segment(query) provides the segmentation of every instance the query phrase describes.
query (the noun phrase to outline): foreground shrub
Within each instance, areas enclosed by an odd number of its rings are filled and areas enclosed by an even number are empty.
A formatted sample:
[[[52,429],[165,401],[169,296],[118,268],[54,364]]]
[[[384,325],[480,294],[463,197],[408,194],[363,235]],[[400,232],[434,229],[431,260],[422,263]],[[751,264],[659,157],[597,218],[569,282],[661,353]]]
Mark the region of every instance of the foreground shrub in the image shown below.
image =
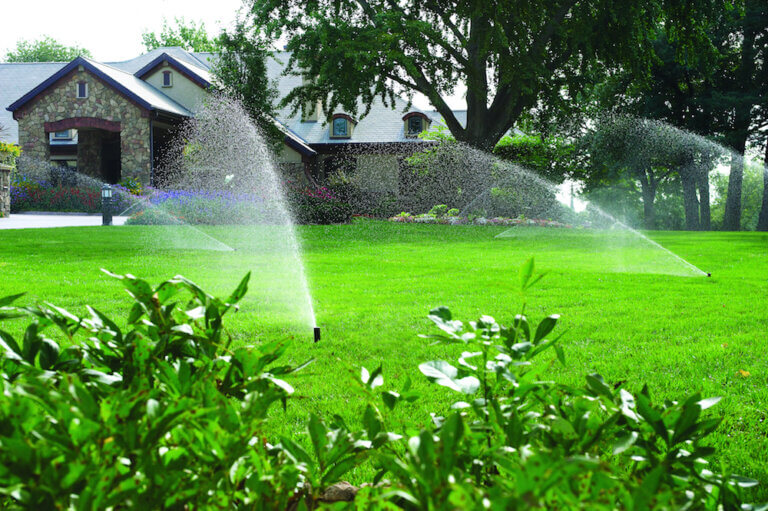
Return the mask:
[[[324,489],[364,462],[378,471],[372,483],[358,491],[353,506],[360,509],[765,509],[742,504],[741,489],[758,484],[751,479],[712,472],[711,458],[717,453],[707,440],[721,421],[704,412],[719,400],[695,394],[679,401],[654,402],[646,386],[634,394],[593,374],[579,388],[551,382],[545,377],[554,360],[539,363],[547,353],[566,363],[559,336],[551,337],[560,318],[554,314],[534,324],[521,312],[505,325],[486,315],[466,325],[441,306],[428,315],[441,333],[423,336],[431,342],[461,346],[456,364],[440,359],[421,364],[418,369],[430,381],[460,396],[445,413],[435,413],[421,430],[411,423],[398,433],[386,413],[418,398],[409,377],[398,390],[385,388],[382,367],[369,371],[362,367],[358,384],[366,397],[358,428],[351,428],[336,414],[329,420],[311,414],[306,425],[306,441],[271,435],[264,421],[274,403],[286,404],[294,389],[280,378],[301,368],[277,363],[286,348],[276,343],[233,347],[222,321],[246,292],[248,275],[226,301],[215,298],[181,276],[154,287],[130,275],[112,275],[121,281],[134,301],[124,330],[94,307],[84,319],[56,306],[10,307],[19,295],[0,299],[0,320],[31,319],[20,341],[0,329],[0,364],[4,398],[0,403],[0,494],[7,496],[6,505],[28,509],[314,509],[331,505]],[[522,293],[537,281],[532,259],[519,272]]]

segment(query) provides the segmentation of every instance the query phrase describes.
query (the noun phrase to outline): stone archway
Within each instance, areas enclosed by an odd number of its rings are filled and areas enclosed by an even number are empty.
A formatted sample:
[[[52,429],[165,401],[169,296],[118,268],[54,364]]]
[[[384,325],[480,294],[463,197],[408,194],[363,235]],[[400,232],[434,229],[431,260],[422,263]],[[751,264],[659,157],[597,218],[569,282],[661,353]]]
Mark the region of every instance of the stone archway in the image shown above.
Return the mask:
[[[78,134],[77,149],[77,164],[78,172],[113,184],[121,181],[121,134],[122,128],[120,122],[94,117],[73,117],[51,122],[45,122],[44,127],[46,134],[76,129]]]

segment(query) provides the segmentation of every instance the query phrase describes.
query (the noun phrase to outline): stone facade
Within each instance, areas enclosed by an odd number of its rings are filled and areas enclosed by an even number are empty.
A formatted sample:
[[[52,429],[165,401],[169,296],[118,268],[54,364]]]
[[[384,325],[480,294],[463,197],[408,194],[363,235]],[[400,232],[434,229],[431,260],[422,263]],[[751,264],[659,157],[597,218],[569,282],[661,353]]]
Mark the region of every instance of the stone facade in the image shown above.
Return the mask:
[[[10,180],[11,168],[0,163],[0,217],[8,217],[10,214]]]
[[[19,141],[25,156],[42,161],[50,160],[50,149],[45,124],[75,118],[101,119],[115,124],[119,123],[121,176],[138,178],[142,183],[149,183],[151,170],[150,125],[147,111],[129,100],[89,72],[81,68],[69,73],[15,113],[19,128]],[[95,128],[83,128],[78,131],[79,146],[78,151],[93,157],[102,150],[92,147],[105,137],[115,137],[111,133]],[[89,167],[78,154],[78,167],[83,162],[83,172],[102,178],[93,165]],[[77,89],[80,82],[87,83],[88,93],[86,98],[77,98]],[[100,159],[92,160],[98,162],[95,166],[101,165]]]

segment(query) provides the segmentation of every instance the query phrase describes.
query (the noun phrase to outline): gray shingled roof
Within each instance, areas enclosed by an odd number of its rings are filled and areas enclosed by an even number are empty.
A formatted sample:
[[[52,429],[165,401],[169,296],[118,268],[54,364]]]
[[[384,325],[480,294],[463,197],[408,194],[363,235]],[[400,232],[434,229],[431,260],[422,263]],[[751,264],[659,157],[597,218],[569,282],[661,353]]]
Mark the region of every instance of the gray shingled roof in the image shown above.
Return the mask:
[[[18,143],[18,127],[17,122],[13,120],[12,113],[6,110],[8,106],[66,65],[68,63],[0,63],[0,124],[7,129],[0,134],[0,141]]]
[[[364,117],[359,117],[366,110],[361,101],[358,105],[358,121],[350,139],[331,139],[329,126],[324,119],[314,122],[302,122],[300,111],[291,116],[291,107],[286,107],[277,112],[278,119],[293,132],[310,144],[389,143],[417,143],[423,141],[418,138],[405,136],[405,124],[401,118],[408,112],[420,112],[435,120],[442,121],[442,117],[434,112],[425,111],[412,106],[408,108],[407,102],[398,98],[395,102],[395,109],[386,106],[378,97],[371,106],[370,112]],[[268,61],[267,66],[268,76],[275,84],[280,98],[285,97],[292,89],[301,85],[302,77],[282,74],[290,56],[289,52],[277,52]],[[458,111],[457,115],[463,125],[466,121],[466,111]],[[433,122],[429,128],[435,129],[437,124]],[[332,113],[344,113],[340,110]]]
[[[277,112],[277,118],[290,132],[306,144],[391,143],[418,143],[421,139],[405,136],[402,118],[405,113],[412,111],[422,112],[434,120],[429,127],[433,130],[444,124],[441,115],[434,111],[427,111],[408,106],[406,101],[397,98],[395,108],[386,107],[380,99],[376,99],[368,115],[360,119],[350,139],[330,139],[328,124],[322,119],[317,122],[302,122],[300,111],[292,116],[290,106]],[[168,54],[205,79],[210,82],[210,68],[217,54],[188,52],[178,47],[162,47],[130,60],[102,64],[89,59],[92,64],[126,88],[158,109],[181,115],[192,115],[189,111],[158,90],[132,75],[164,53]],[[5,108],[62,68],[67,63],[36,63],[30,64],[0,63],[0,122],[9,128],[5,134],[0,136],[0,140],[18,142],[17,124]],[[283,75],[290,53],[277,51],[268,61],[268,76],[275,84],[280,98],[288,94],[293,88],[301,85],[301,76]],[[461,124],[466,125],[466,111],[454,111]],[[358,109],[360,113],[365,111],[361,103]]]

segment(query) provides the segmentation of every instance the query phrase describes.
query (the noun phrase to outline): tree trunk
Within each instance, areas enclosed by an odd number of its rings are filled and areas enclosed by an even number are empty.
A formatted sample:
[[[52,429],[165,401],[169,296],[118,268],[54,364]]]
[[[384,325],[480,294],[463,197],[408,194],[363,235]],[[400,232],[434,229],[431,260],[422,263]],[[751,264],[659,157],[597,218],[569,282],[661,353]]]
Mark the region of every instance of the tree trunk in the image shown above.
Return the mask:
[[[753,105],[752,92],[754,82],[755,60],[756,47],[755,49],[756,28],[751,20],[750,13],[755,12],[758,0],[747,0],[746,9],[741,21],[743,37],[740,53],[737,73],[739,93],[740,97],[737,101],[734,111],[733,140],[733,148],[736,153],[732,158],[725,209],[723,230],[740,231],[742,198],[742,189],[745,148],[751,122]]]
[[[695,175],[696,171],[691,164],[689,166],[680,169],[679,173],[682,185],[683,194],[686,230],[693,231],[700,230],[699,215],[699,204],[696,187],[696,179]]]
[[[644,225],[646,230],[652,230],[656,228],[655,209],[655,201],[656,185],[649,179],[640,179],[641,185],[644,213]]]
[[[744,147],[743,147],[732,154],[724,217],[723,230],[730,231],[736,231],[740,230],[741,213],[744,158],[743,155]]]
[[[763,187],[762,204],[758,220],[757,229],[759,231],[768,231],[768,138],[766,139],[765,156],[763,166]]]
[[[702,164],[700,168],[697,169],[696,178],[696,185],[698,189],[700,213],[700,229],[706,231],[711,230],[711,220],[710,197],[709,166],[706,164]]]

